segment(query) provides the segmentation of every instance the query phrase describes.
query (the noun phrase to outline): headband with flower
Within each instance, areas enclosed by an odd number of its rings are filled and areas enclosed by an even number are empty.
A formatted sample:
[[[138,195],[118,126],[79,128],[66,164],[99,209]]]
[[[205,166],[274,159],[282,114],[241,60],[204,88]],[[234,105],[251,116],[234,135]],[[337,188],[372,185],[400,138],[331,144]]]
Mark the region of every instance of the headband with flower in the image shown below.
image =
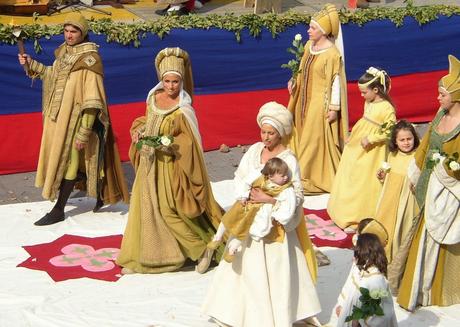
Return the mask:
[[[380,85],[382,85],[385,93],[387,92],[386,84],[385,82],[387,77],[389,78],[387,73],[383,70],[380,70],[374,67],[369,67],[366,71],[366,73],[371,75],[374,76],[372,79],[365,83],[359,83],[357,84],[361,87],[369,87],[373,82],[378,81],[379,81]]]

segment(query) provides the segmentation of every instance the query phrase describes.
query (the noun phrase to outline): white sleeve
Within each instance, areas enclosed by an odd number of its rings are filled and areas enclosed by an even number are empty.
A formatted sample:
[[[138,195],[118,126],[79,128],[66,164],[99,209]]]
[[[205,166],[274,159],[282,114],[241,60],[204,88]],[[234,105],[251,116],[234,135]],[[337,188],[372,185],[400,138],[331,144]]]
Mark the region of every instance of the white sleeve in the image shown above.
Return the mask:
[[[275,197],[276,201],[277,201],[272,210],[272,215],[270,215],[282,225],[287,225],[293,217],[297,207],[296,200],[296,195],[293,187],[289,187],[281,192],[277,197]]]
[[[296,197],[296,206],[302,206],[304,200],[302,183],[301,182],[300,168],[296,158],[293,154],[288,156],[284,156],[280,159],[283,159],[287,164],[290,170],[291,175],[291,179],[295,193]]]
[[[249,233],[254,240],[259,240],[264,237],[270,233],[272,227],[272,223],[271,219],[273,206],[270,204],[263,204],[257,212],[251,225],[249,231]]]
[[[334,78],[331,91],[331,98],[330,105],[340,107],[340,76],[338,75],[337,74]]]
[[[249,181],[255,173],[252,167],[251,162],[253,153],[256,149],[256,145],[251,146],[248,150],[243,156],[234,175],[235,175],[234,180],[235,198],[240,199],[244,197],[248,197],[252,181],[254,180]]]

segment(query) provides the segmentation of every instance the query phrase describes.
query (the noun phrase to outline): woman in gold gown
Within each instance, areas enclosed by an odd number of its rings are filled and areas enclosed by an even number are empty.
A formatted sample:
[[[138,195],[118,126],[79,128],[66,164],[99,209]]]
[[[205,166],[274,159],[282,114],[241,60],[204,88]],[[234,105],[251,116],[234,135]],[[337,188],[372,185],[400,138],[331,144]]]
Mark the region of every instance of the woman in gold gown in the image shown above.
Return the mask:
[[[415,194],[421,213],[414,222],[412,233],[407,237],[406,241],[392,265],[397,273],[399,262],[404,268],[400,270],[403,274],[399,287],[399,292],[397,301],[402,307],[412,311],[418,305],[427,306],[432,305],[445,306],[460,303],[460,284],[458,280],[458,272],[460,268],[460,168],[459,159],[451,160],[455,153],[460,153],[460,61],[453,56],[449,56],[450,66],[449,74],[440,79],[438,97],[441,107],[430,126],[415,154],[415,159],[409,166],[408,176],[415,187]],[[407,261],[403,254],[408,252]]]
[[[148,94],[146,116],[136,119],[131,130],[133,143],[129,153],[136,170],[136,177],[134,182],[128,220],[117,262],[123,268],[122,273],[158,273],[176,270],[182,266],[187,258],[198,261],[197,271],[201,273],[207,270],[211,258],[206,246],[213,236],[221,218],[221,209],[213,197],[203,157],[202,147],[195,114],[191,104],[193,84],[190,62],[187,52],[179,48],[166,48],[159,52],[155,61],[159,82]],[[138,152],[135,144],[154,136],[165,136],[172,140],[171,144],[167,141],[155,148],[144,144]],[[218,248],[218,254],[223,252]]]
[[[321,11],[312,17],[308,31],[310,40],[305,44],[305,51],[300,63],[299,74],[287,84],[291,95],[288,107],[294,118],[294,129],[289,142],[289,146],[295,153],[299,161],[302,183],[305,194],[329,193],[340,159],[344,141],[348,134],[348,118],[346,92],[346,79],[343,59],[341,53],[334,43],[335,39],[342,40],[339,36],[340,24],[337,11],[334,5],[329,4]]]

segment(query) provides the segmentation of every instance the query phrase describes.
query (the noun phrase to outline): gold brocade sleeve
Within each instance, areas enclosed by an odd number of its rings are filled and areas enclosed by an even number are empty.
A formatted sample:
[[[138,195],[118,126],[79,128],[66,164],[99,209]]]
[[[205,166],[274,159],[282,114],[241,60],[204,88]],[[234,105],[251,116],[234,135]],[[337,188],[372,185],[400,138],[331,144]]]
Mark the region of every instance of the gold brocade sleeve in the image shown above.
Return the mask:
[[[140,160],[140,154],[137,150],[135,142],[134,144],[132,141],[129,150],[129,158],[132,165],[136,173]],[[146,116],[142,116],[140,117],[139,117],[134,120],[130,129],[130,135],[131,135],[135,132],[140,130],[144,128],[146,121]]]
[[[187,217],[192,218],[200,216],[205,210],[209,190],[206,170],[202,153],[201,147],[195,138],[191,128],[184,115],[181,114],[176,117],[174,122],[174,126],[171,131],[174,138],[174,145],[177,151],[174,163],[174,177],[173,194],[175,195],[176,203],[180,203],[181,207],[180,209]]]

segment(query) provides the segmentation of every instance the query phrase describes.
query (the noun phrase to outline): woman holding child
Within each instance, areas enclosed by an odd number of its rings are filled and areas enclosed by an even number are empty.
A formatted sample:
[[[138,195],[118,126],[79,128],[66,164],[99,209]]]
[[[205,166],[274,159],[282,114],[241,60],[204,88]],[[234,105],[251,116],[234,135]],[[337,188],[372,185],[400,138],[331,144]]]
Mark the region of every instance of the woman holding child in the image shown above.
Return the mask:
[[[230,263],[222,260],[217,269],[203,307],[204,312],[220,323],[232,326],[291,326],[293,322],[315,316],[321,310],[314,284],[316,277],[316,263],[312,245],[306,231],[302,210],[303,194],[298,163],[293,153],[282,144],[282,137],[291,134],[292,116],[285,107],[275,102],[269,102],[261,107],[256,119],[261,129],[261,141],[251,146],[243,157],[235,174],[235,188],[244,185],[248,176],[261,171],[267,161],[277,156],[288,164],[290,178],[296,195],[297,209],[290,219],[273,223],[272,231],[276,230],[280,237],[275,240],[265,237],[260,239],[249,236],[242,241],[240,251]],[[249,202],[270,203],[276,207],[276,200],[258,188],[252,188],[249,195]]]

